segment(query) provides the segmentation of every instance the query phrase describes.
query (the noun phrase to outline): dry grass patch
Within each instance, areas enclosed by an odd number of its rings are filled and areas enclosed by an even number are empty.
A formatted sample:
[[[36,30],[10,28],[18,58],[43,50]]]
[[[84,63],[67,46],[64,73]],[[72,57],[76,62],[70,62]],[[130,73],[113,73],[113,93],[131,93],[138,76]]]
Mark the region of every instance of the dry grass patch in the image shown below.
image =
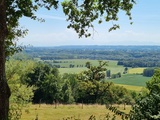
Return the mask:
[[[120,84],[116,84],[114,85],[122,86],[128,90],[137,91],[138,92],[143,91],[141,90],[145,87],[136,86],[126,85]]]
[[[112,117],[114,113],[106,109],[105,105],[100,105],[96,104],[92,105],[84,105],[80,104],[76,105],[64,105],[60,104],[56,109],[54,105],[48,105],[42,104],[39,108],[39,105],[30,105],[29,112],[24,112],[28,110],[23,110],[22,117],[22,119],[20,120],[35,120],[37,114],[38,118],[38,120],[63,120],[63,118],[71,117],[74,118],[78,118],[82,120],[88,120],[91,115],[94,115],[99,120],[105,117],[108,112]],[[119,119],[122,117],[118,116],[115,118]],[[120,107],[119,109],[121,109]]]
[[[144,72],[142,71],[146,68],[131,68],[133,69],[129,69],[128,72],[130,74],[140,74]]]

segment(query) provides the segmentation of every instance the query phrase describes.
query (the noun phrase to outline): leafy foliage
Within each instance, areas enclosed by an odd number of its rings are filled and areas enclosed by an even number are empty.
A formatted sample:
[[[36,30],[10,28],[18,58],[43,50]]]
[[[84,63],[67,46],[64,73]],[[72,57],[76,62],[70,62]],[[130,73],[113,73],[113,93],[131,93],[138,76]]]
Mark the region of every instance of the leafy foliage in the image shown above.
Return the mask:
[[[88,69],[89,70],[84,71],[78,75],[78,86],[77,91],[78,97],[77,101],[79,102],[90,103],[99,103],[103,104],[108,103],[108,104],[119,103],[124,103],[131,104],[131,101],[133,101],[133,99],[126,89],[122,87],[116,86],[114,86],[114,84],[110,82],[104,82],[103,80],[105,77],[105,73],[106,69],[105,67],[107,64],[107,62],[101,61],[99,61],[99,65],[97,66],[92,66],[90,62],[87,62],[86,65]]]
[[[26,72],[30,71],[32,69],[34,62],[32,61],[22,61],[10,59],[6,64],[6,77],[7,79],[12,93],[10,98],[10,102],[9,119],[12,120],[18,120],[20,119],[22,114],[22,110],[23,108],[28,106],[31,101],[32,101],[33,93],[34,88],[33,87],[29,87],[21,82],[24,80],[22,80]]]
[[[29,86],[35,86],[36,88],[36,90],[34,92],[33,102],[36,103],[42,102],[51,103],[55,100],[59,98],[60,99],[59,95],[59,91],[61,87],[60,83],[61,83],[58,73],[58,70],[56,68],[52,68],[45,64],[39,63],[37,63],[34,67],[33,69],[34,70],[27,73],[26,74],[24,82]]]
[[[63,85],[62,88],[63,98],[63,102],[69,104],[74,103],[75,100],[73,96],[71,85],[69,80],[66,80]]]
[[[141,95],[137,101],[136,100],[136,104],[133,108],[133,111],[131,111],[131,120],[139,120],[144,119],[148,119],[152,120],[150,119],[158,120],[159,118],[160,106],[159,102],[160,104],[160,92],[159,94],[160,88],[160,70],[158,69],[157,71],[156,69],[153,77],[151,81],[147,82],[147,89],[149,90],[148,94]]]
[[[27,34],[28,30],[27,29],[23,30],[23,28],[19,29],[18,27],[16,28],[8,28],[9,32],[7,37],[5,41],[5,53],[6,57],[12,56],[12,55],[21,51],[26,47],[19,45],[17,45],[17,43],[19,37],[23,37]]]
[[[79,74],[77,79],[78,79],[79,83],[78,81],[78,89],[77,87],[78,95],[78,99],[76,99],[80,102],[91,103],[95,103],[100,97],[103,92],[105,93],[106,91],[106,94],[108,89],[110,85],[111,84],[106,83],[104,87],[103,85],[102,87],[101,80],[105,78],[105,74],[104,71],[106,71],[105,65],[106,67],[107,63],[108,62],[99,61],[99,65],[97,66],[92,66],[90,62],[87,62],[86,64],[86,68],[87,66],[88,70],[84,71]]]
[[[149,69],[144,69],[143,72],[143,76],[149,77],[153,76],[154,72],[154,68],[147,68]]]
[[[17,41],[20,37],[24,37],[27,34],[28,30],[21,27],[19,23],[19,19],[23,16],[28,17],[34,20],[43,21],[45,20],[36,17],[35,13],[39,8],[43,7],[49,10],[53,7],[56,9],[58,8],[58,1],[54,0],[40,0],[42,1],[37,0],[31,1],[33,0],[24,1],[26,0],[20,0],[22,1],[16,0],[7,0],[6,2],[7,6],[6,15],[7,20],[6,18],[8,32],[7,35],[5,42],[5,47],[6,57],[13,55],[13,54],[23,50],[24,46],[21,46],[17,45]]]
[[[112,106],[106,106],[107,109],[115,113],[115,114],[112,116],[119,115],[121,116],[121,120],[128,120],[129,118],[129,114],[127,114],[124,112],[117,109],[116,107]],[[109,120],[109,119],[108,118],[108,120]]]
[[[87,66],[88,70],[84,71],[81,73],[80,74],[78,77],[79,80],[88,81],[95,81],[93,80],[99,81],[105,78],[105,73],[104,73],[106,70],[107,62],[105,61],[99,61],[99,65],[97,66],[92,66],[90,62],[87,62],[86,64],[86,68]]]
[[[121,10],[126,12],[126,15],[128,15],[130,20],[131,18],[132,20],[131,13],[132,12],[130,12],[135,2],[134,0],[96,0],[85,0],[82,2],[81,2],[77,0],[64,0],[66,1],[62,2],[63,12],[68,16],[67,21],[71,22],[70,23],[68,26],[68,28],[73,28],[79,35],[79,37],[82,37],[84,34],[86,38],[87,37],[91,35],[88,31],[88,28],[93,28],[93,26],[92,22],[93,22],[98,19],[98,24],[102,23],[102,19],[103,19],[107,22],[112,21],[117,21],[118,19],[118,12]],[[109,31],[119,28],[119,25],[115,24],[112,25],[114,26],[110,28]]]
[[[41,97],[42,101],[45,101],[47,103],[53,103],[53,101],[61,100],[61,85],[60,78],[55,76],[52,74],[47,74],[49,75],[45,75],[44,80],[41,80],[39,88],[36,90],[40,89],[42,93],[40,97]]]

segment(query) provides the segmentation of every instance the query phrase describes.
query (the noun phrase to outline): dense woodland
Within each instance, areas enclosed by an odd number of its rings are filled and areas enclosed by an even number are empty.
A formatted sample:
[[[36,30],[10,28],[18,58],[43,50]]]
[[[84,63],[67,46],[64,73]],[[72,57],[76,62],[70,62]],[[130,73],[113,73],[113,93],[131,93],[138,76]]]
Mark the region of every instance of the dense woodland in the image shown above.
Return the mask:
[[[42,60],[51,60],[70,59],[83,59],[102,60],[116,60],[118,61],[118,65],[122,65],[125,67],[160,67],[160,55],[159,57],[160,50],[160,46],[58,46],[56,47],[27,47],[27,50],[26,48],[25,53],[29,55],[33,58],[38,58]]]

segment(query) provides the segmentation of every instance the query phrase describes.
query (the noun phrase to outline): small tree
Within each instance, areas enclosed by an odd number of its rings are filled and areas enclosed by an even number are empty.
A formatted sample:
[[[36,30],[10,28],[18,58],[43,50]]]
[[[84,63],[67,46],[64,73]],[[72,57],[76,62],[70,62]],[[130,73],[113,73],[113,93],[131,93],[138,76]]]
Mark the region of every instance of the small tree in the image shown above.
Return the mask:
[[[79,99],[78,97],[78,102],[80,102],[82,101],[86,103],[94,103],[98,102],[103,103],[105,102],[105,97],[103,97],[107,94],[104,94],[109,92],[107,92],[111,84],[110,83],[106,83],[102,80],[105,78],[105,74],[107,63],[106,61],[99,61],[99,65],[97,66],[92,66],[90,62],[87,62],[86,65],[88,69],[89,70],[84,71],[78,75],[78,80],[79,80],[78,84],[78,88],[77,91],[79,95],[78,94]]]
[[[60,78],[53,75],[53,74],[50,74],[46,75],[43,81],[42,80],[40,87],[41,85],[42,92],[44,96],[40,96],[43,98],[44,102],[49,103],[51,104],[53,101],[57,101],[58,99],[58,101],[62,99],[61,93],[61,89],[62,87]]]
[[[106,73],[106,77],[109,78],[111,77],[111,70],[107,70]]]
[[[63,95],[62,94],[63,98],[63,102],[69,104],[73,103],[74,102],[74,98],[72,94],[72,91],[71,86],[69,80],[65,80],[64,85],[62,87],[62,91],[61,91]]]
[[[143,72],[143,76],[149,77],[153,76],[154,72],[154,68],[146,68],[148,69],[144,69]]]

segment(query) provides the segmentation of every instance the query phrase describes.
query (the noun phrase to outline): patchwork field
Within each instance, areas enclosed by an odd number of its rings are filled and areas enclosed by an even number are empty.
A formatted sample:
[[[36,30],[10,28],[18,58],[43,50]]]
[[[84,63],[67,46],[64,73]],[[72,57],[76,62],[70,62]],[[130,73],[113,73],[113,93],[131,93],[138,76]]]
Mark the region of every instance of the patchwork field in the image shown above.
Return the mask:
[[[135,87],[139,86],[141,87],[137,88],[139,90],[147,84],[145,83],[151,79],[151,77],[145,77],[139,74],[142,74],[144,69],[146,68],[128,68],[128,73],[124,75],[122,74],[124,70],[125,67],[121,66],[119,66],[117,65],[117,61],[111,60],[108,61],[108,66],[106,68],[111,71],[111,74],[115,74],[119,72],[123,75],[122,76],[121,78],[112,79],[106,80],[112,82],[116,84],[124,85],[128,85],[127,88],[130,89],[134,89],[134,85]],[[64,68],[59,68],[59,70],[60,74],[69,73],[79,73],[85,70],[87,70],[87,68],[85,66],[86,62],[90,61],[89,62],[94,66],[97,66],[98,64],[98,60],[79,59],[74,59],[70,60],[56,60],[60,63],[53,63],[58,65],[64,66]],[[71,64],[75,66],[73,68],[69,68],[70,63]]]
[[[93,115],[95,116],[97,120],[103,120],[105,116],[109,113],[110,116],[113,116],[114,113],[106,109],[105,105],[100,105],[96,104],[92,105],[83,105],[83,109],[82,106],[82,104],[76,105],[64,105],[60,104],[56,109],[54,105],[48,105],[42,104],[39,108],[39,105],[31,105],[29,109],[23,110],[22,116],[21,120],[35,120],[37,115],[38,119],[36,120],[63,120],[67,118],[68,118],[68,120],[72,118],[75,118],[79,120],[88,120],[91,115]],[[126,110],[123,110],[123,104],[122,106],[118,106],[118,109],[127,113],[129,112],[131,108],[130,106],[126,106]],[[120,116],[116,116],[116,119],[120,119],[121,118]],[[28,112],[25,112],[26,111]]]

